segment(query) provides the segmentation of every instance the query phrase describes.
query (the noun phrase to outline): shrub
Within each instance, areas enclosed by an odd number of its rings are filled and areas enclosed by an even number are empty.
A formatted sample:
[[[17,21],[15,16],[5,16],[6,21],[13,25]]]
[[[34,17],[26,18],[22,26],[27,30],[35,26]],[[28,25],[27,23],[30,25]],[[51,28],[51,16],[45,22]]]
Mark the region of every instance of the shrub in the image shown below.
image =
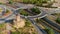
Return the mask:
[[[57,21],[60,25],[60,20],[59,16],[56,20],[56,23]]]
[[[32,8],[31,11],[36,13],[39,14],[40,12],[41,11],[37,8]]]

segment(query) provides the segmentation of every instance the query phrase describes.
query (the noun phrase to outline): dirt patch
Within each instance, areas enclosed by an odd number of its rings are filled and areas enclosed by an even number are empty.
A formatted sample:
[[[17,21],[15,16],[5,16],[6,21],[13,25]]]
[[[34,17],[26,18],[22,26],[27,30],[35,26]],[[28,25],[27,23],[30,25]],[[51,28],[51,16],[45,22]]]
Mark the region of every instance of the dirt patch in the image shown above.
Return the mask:
[[[8,0],[0,0],[0,3],[8,3]]]

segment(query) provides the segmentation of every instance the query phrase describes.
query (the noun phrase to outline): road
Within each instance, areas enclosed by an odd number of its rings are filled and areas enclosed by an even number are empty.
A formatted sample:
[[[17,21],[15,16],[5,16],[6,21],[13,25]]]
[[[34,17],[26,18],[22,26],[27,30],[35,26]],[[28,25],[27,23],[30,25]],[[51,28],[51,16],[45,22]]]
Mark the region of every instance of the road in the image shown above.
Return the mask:
[[[31,23],[35,26],[38,31],[39,34],[47,34],[41,27],[37,25],[37,23],[33,20],[35,19],[26,18],[31,21]]]
[[[14,15],[14,10],[15,12],[14,8],[3,5],[0,5],[0,7],[4,8],[6,8],[2,10],[5,11],[7,10],[5,9],[8,9],[12,11],[13,13],[6,17],[2,18],[0,18],[0,23],[5,22],[5,20],[13,19]],[[2,16],[4,15],[1,15],[2,13],[0,15]]]
[[[42,9],[42,14],[37,15],[33,16],[25,16],[21,15],[21,17],[30,18],[31,19],[38,18],[42,18],[46,16],[48,15],[46,14],[58,13],[60,13],[60,12],[59,8],[44,8],[40,7],[38,8]],[[30,5],[32,6],[26,6],[28,5],[18,3],[16,6],[19,8],[17,10],[21,8],[21,9],[25,9],[30,8],[35,6]],[[50,23],[48,23],[54,26],[55,27],[56,26],[57,28],[58,24],[57,27],[55,23],[54,24],[54,25]],[[59,26],[58,29],[60,30]],[[40,29],[38,26],[37,27]],[[19,5],[18,6],[18,4],[19,4]],[[53,22],[52,21],[52,23],[53,23]],[[35,25],[36,27],[36,24]]]
[[[47,16],[47,13],[45,11],[41,10],[43,12],[40,14],[39,15],[35,15],[35,16],[23,16],[22,14],[21,17],[23,17],[23,18],[30,18],[30,19],[34,19],[34,18],[43,18],[43,17]],[[31,8],[31,6],[26,6],[23,4],[22,5],[20,4],[19,6],[16,7],[20,7],[15,10],[18,10],[18,9],[27,9],[27,8]],[[40,27],[38,25],[35,24],[35,22],[31,20],[33,25],[34,24],[37,28],[40,29]],[[40,7],[39,8],[41,9]],[[21,6],[20,5],[21,5]],[[40,30],[41,31],[41,30]]]
[[[9,7],[6,9],[11,9],[13,12],[14,13],[10,15],[3,19],[5,20],[0,19],[2,20],[1,21],[6,22],[10,22],[10,19],[13,19],[15,14],[15,10],[17,10],[12,8],[13,7]],[[35,24],[34,26],[37,28],[38,32],[40,32],[40,34],[44,34],[41,32],[42,28],[41,30],[40,27]],[[22,16],[25,18],[27,16]],[[29,17],[32,18],[32,17],[33,16]],[[39,28],[40,30],[38,30]],[[3,7],[3,6],[2,5],[2,7]],[[29,8],[29,7],[28,6],[28,8]],[[39,17],[39,16],[38,15],[38,17]],[[35,16],[35,18],[36,18],[36,17]],[[1,23],[2,23],[3,22],[1,22]],[[33,23],[33,22],[32,21],[32,23]]]
[[[60,13],[60,8],[51,8],[39,7],[39,8],[49,14],[56,13]],[[17,4],[12,4],[15,5],[18,9],[21,8],[23,9],[35,7],[34,5],[30,4],[25,4],[21,3],[23,4],[19,3],[15,3]]]
[[[45,23],[57,31],[60,32],[60,25],[57,24],[45,17],[41,19],[45,21],[47,22],[49,23]]]
[[[52,27],[45,23],[48,23],[46,22],[45,21],[40,19],[40,23],[37,24],[42,24],[42,26],[44,26],[46,28],[50,28],[54,30],[55,34],[59,34],[59,32],[58,32],[53,28],[55,27]]]
[[[23,18],[31,18],[29,19],[32,22],[32,24],[34,24],[34,26],[36,26],[38,30],[39,29],[39,32],[41,32],[41,34],[42,34],[42,32],[44,32],[46,34],[46,32],[43,31],[38,25],[37,26],[34,20],[31,20],[31,19],[34,19],[34,18],[43,18],[43,17],[47,16],[47,13],[45,11],[41,10],[42,11],[42,13],[40,13],[41,14],[35,15],[35,16],[23,16],[22,14],[21,17],[23,17]],[[15,11],[19,9],[27,9],[27,8],[31,8],[35,6],[29,5],[28,6],[26,5],[26,6],[23,4],[22,5],[20,4],[19,6],[17,6],[18,8],[17,9],[13,9]],[[13,19],[14,16],[11,15],[5,19],[5,22],[6,20]],[[10,9],[12,9],[11,6]],[[15,14],[15,12],[13,14]],[[41,8],[39,7],[41,9]],[[42,32],[41,31],[42,30]],[[21,6],[20,5],[21,5]],[[59,28],[59,27],[58,27]]]
[[[13,4],[18,7],[16,10],[21,9],[29,9],[35,6],[31,4],[26,4],[16,3],[18,4]],[[45,11],[41,10],[40,9],[41,13],[40,14],[33,16],[26,16],[20,15],[23,17],[27,17],[33,19],[39,17],[37,18],[42,18],[48,15],[47,14]],[[38,8],[40,8],[39,6]],[[18,12],[17,10],[16,12]]]

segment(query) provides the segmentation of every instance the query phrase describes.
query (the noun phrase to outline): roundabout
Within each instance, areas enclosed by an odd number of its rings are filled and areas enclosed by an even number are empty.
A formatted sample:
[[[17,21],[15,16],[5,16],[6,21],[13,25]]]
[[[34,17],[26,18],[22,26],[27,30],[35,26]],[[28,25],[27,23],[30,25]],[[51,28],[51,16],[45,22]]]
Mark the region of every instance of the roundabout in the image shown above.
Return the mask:
[[[23,8],[22,10],[26,10],[24,9],[28,10],[25,12],[30,12],[28,13],[33,14],[35,15],[29,15],[25,16],[27,15],[22,15],[20,14],[21,17],[28,18],[34,19],[35,18],[42,18],[48,15],[47,14],[45,11],[44,11],[40,9],[38,8],[40,7],[36,7],[39,9],[40,13],[36,15],[35,14],[37,13],[32,13],[34,12],[30,10],[31,8],[27,7],[29,8]],[[20,9],[22,8],[20,8],[18,9],[16,10],[15,14],[18,13],[19,13],[19,10]],[[33,8],[35,7],[31,7]],[[20,13],[21,12],[22,12],[21,10]]]
[[[3,22],[4,23],[4,22],[7,22],[8,23],[7,21],[14,20],[16,15],[18,15],[19,14],[20,17],[22,17],[23,19],[27,19],[30,20],[34,27],[35,26],[39,33],[40,32],[39,34],[43,32],[44,34],[46,34],[46,32],[40,28],[37,24],[34,19],[37,19],[37,18],[40,19],[43,18],[47,16],[47,13],[39,7],[37,7],[39,9],[40,13],[37,14],[31,10],[30,10],[31,8],[28,7],[26,8],[25,7],[17,8],[17,9],[15,9],[11,7],[7,7],[3,5],[4,7],[6,7],[5,9],[6,10],[1,12],[1,14],[2,14],[2,12],[4,12],[7,11],[7,8],[10,11],[7,13],[7,16],[4,17],[5,17],[0,19],[1,24]],[[28,13],[29,15],[24,15],[26,13],[27,14]],[[26,12],[23,12],[22,10],[26,11]],[[35,8],[35,6],[33,7],[32,8]],[[21,13],[24,13],[24,14],[21,14]],[[11,12],[11,13],[8,13]],[[4,15],[1,15],[4,16]],[[19,12],[21,12],[19,13]],[[36,10],[35,10],[36,11]],[[4,14],[4,13],[3,13]],[[41,30],[42,30],[42,31]]]
[[[17,14],[19,14],[19,9],[27,9],[28,11],[26,12],[31,12],[29,13],[33,14],[31,10],[30,9],[32,8],[27,7],[28,8],[23,7],[15,9],[11,7],[8,7],[4,5],[0,5],[1,8],[2,6],[2,11],[0,13],[0,17],[1,15],[0,20],[1,21],[5,21],[10,19],[14,19],[14,16]],[[41,13],[37,14],[38,15],[34,15],[30,16],[32,15],[28,16],[30,15],[26,16],[20,14],[20,17],[33,19],[38,18],[42,18],[48,15],[47,14],[45,11],[44,11],[40,9],[38,8],[40,7],[37,7]],[[31,7],[33,8],[35,7]]]
[[[47,1],[47,2],[45,0],[42,2],[42,4],[40,3],[40,1],[38,0],[37,1],[34,1],[34,4],[33,1],[31,0],[28,2],[28,0],[25,1],[21,3],[20,2],[15,2],[11,0],[11,1],[9,0],[9,2],[8,3],[5,3],[0,5],[0,25],[2,24],[3,25],[5,24],[6,26],[4,26],[5,27],[5,29],[1,28],[0,29],[9,31],[7,32],[8,34],[12,34],[15,33],[15,34],[35,34],[36,33],[36,34],[58,34],[59,33],[60,34],[59,32],[60,32],[60,26],[56,23],[50,20],[50,18],[47,17],[51,17],[51,14],[50,13],[54,13],[57,12],[57,10],[58,10],[58,14],[60,11],[58,9],[55,11],[55,9],[53,10],[53,7],[50,7],[49,5],[52,4],[53,4]],[[48,6],[45,7],[43,5],[46,5],[46,3],[49,4]],[[49,9],[49,8],[51,8],[52,10]],[[4,32],[1,31],[3,34]],[[44,8],[47,8],[47,9],[44,9]],[[33,29],[33,27],[36,29]],[[25,2],[27,2],[26,4]],[[47,10],[48,8],[49,10]],[[31,27],[32,29],[30,29]],[[50,15],[48,16],[48,15]],[[3,24],[3,23],[5,23]],[[57,26],[59,26],[57,27]],[[13,28],[11,29],[11,28]],[[25,28],[27,28],[25,29]],[[6,33],[6,31],[5,32]],[[31,2],[32,2],[32,3]],[[31,3],[31,4],[30,4]],[[41,5],[40,5],[41,4]],[[36,30],[36,31],[35,30]],[[48,32],[49,32],[49,33]],[[1,33],[0,34],[1,34]]]
[[[9,7],[3,6],[6,7],[5,9],[6,10],[1,12],[1,14],[4,14],[2,16],[4,16],[3,18],[0,18],[0,21],[2,23],[6,22],[7,20],[12,20],[12,19],[15,19],[14,17],[16,16],[16,14],[19,14],[19,12],[18,11],[19,9],[12,9],[12,8],[8,8]],[[33,16],[30,15],[30,16],[25,16],[20,14],[20,17],[25,18],[30,20],[30,19],[35,19],[35,18],[42,18],[46,16],[46,13],[45,12],[39,9],[39,11],[41,11],[42,12],[36,15],[33,15]],[[37,27],[36,23],[34,23],[34,22],[32,23],[37,28],[40,33],[43,33],[39,31],[40,29],[39,27]],[[5,15],[5,12],[7,11],[6,15]],[[26,7],[25,9],[27,9]],[[33,7],[32,7],[33,8]],[[21,9],[21,8],[20,8]],[[23,8],[24,9],[24,8]],[[28,9],[29,9],[29,8]],[[8,10],[7,10],[8,9]],[[3,13],[2,13],[3,12]],[[32,12],[31,12],[32,13]],[[5,16],[4,15],[5,15]],[[34,20],[33,20],[34,21]],[[32,22],[32,21],[31,21]],[[36,25],[36,26],[35,25]]]

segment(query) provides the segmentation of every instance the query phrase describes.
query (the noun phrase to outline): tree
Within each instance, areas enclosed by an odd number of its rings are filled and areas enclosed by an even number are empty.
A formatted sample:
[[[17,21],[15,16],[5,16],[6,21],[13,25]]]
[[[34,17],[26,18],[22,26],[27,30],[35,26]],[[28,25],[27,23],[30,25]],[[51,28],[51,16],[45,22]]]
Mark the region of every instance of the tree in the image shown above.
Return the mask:
[[[30,0],[30,3],[34,4],[35,2],[35,0]]]
[[[39,1],[37,1],[36,4],[38,6],[42,6],[42,3]]]
[[[33,8],[31,9],[32,11],[33,12],[37,14],[41,13],[40,12],[39,8]]]
[[[29,3],[29,0],[23,0],[24,3]]]
[[[4,4],[2,3],[0,2],[0,4]]]
[[[56,20],[56,23],[57,21],[60,25],[60,20],[59,16]]]
[[[37,17],[36,22],[40,22],[40,18],[39,20]]]

